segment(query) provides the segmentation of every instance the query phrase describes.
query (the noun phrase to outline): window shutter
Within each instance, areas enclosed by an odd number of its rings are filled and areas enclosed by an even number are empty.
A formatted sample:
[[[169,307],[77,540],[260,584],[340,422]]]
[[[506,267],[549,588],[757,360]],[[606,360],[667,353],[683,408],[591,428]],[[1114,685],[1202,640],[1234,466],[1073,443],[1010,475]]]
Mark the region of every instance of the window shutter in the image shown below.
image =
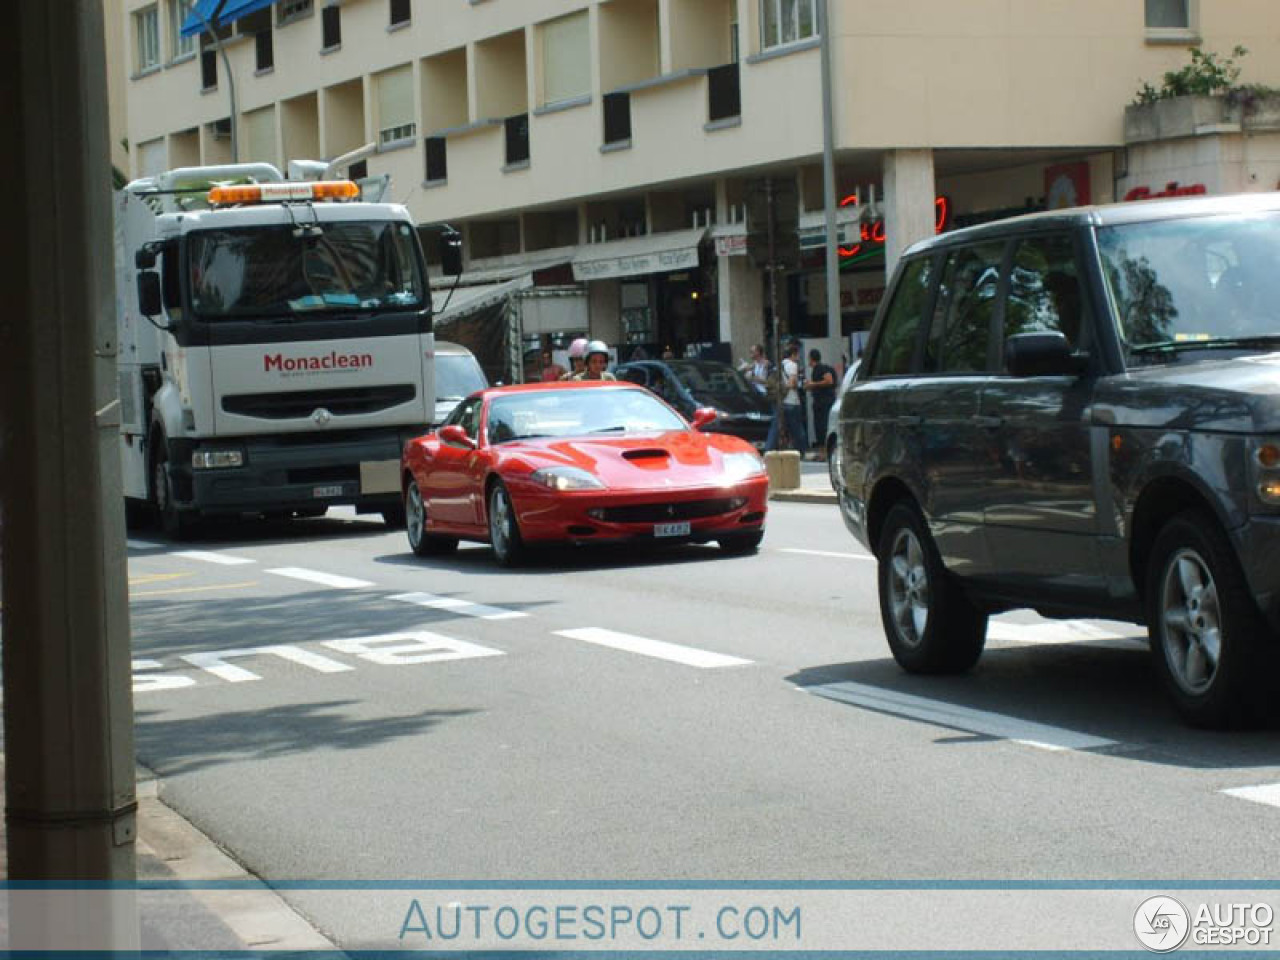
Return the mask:
[[[589,94],[591,90],[589,28],[588,13],[583,12],[547,22],[541,26],[542,40],[543,103],[553,103]]]
[[[401,131],[414,126],[413,79],[411,66],[406,66],[377,75],[377,95],[378,123],[380,131]],[[408,129],[407,133],[400,133],[390,136],[389,140],[398,140],[413,135],[413,129]]]
[[[244,144],[240,152],[242,162],[276,162],[274,108],[269,107],[244,114],[241,121],[244,138]]]

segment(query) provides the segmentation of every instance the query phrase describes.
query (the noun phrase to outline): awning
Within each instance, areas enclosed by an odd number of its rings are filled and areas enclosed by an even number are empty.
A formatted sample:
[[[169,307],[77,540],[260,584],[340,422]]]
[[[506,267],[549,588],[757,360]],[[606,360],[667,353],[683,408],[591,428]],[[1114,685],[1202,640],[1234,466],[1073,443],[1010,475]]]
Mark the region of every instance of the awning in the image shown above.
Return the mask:
[[[525,273],[520,276],[504,282],[457,288],[450,297],[449,288],[437,288],[432,291],[433,310],[436,311],[435,322],[441,324],[485,308],[533,286],[531,274]]]
[[[573,260],[574,280],[583,281],[684,270],[697,266],[699,262],[699,247],[707,228],[699,228],[668,232],[587,245],[579,248]]]
[[[182,25],[180,33],[184,37],[197,35],[206,29],[206,19],[209,23],[222,26],[272,5],[273,0],[196,0],[195,4]]]
[[[472,286],[503,282],[538,271],[560,266],[571,262],[575,251],[570,248],[549,256],[533,255],[519,258],[513,262],[466,271],[460,278],[460,286]],[[455,277],[442,275],[431,275],[430,284],[433,290],[444,290],[454,285]]]

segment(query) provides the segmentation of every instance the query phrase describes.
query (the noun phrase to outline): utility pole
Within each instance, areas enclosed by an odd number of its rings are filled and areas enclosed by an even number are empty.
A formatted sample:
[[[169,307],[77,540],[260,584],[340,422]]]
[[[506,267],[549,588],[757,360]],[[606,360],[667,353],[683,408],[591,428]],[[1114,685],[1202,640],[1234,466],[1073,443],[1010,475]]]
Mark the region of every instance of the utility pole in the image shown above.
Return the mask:
[[[115,376],[116,328],[112,248],[112,204],[102,0],[18,0],[0,42],[0,128],[12,149],[4,151],[4,181],[12,184],[9,220],[17,236],[2,261],[9,304],[0,324],[0,545],[2,549],[4,736],[8,874],[10,881],[79,883],[74,910],[55,908],[52,898],[37,891],[9,890],[10,949],[136,950],[139,933],[132,895],[102,884],[130,884],[135,878],[135,771],[127,594]]]
[[[767,263],[768,283],[772,324],[772,353],[775,359],[779,389],[775,392],[774,411],[775,421],[778,425],[778,448],[784,448],[791,442],[783,412],[783,398],[785,391],[782,378],[783,364],[781,349],[780,322],[778,312],[777,275],[778,268],[776,235],[777,230],[776,190],[773,177],[765,179],[767,214]]]
[[[224,0],[212,10],[212,21],[201,11],[198,2],[191,9],[201,20],[209,34],[222,62],[228,85],[230,117],[231,163],[239,163],[237,120],[237,104],[234,80],[229,59],[216,28],[218,18],[225,4]]]
[[[842,336],[838,244],[836,214],[837,210],[834,151],[835,138],[832,70],[830,0],[818,0],[817,4],[821,46],[821,72],[823,127],[824,138],[823,161],[827,319],[827,336],[834,338]]]

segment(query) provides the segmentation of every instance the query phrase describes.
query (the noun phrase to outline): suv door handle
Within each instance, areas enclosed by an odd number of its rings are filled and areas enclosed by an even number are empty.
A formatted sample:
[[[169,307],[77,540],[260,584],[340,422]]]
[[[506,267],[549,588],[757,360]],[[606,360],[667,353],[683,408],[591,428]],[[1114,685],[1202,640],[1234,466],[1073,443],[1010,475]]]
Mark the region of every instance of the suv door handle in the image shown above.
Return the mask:
[[[1004,422],[1004,418],[999,416],[989,415],[978,415],[973,418],[973,422],[979,427],[989,429],[995,429],[1001,427]]]
[[[922,425],[924,420],[923,416],[919,415],[898,416],[895,421],[898,426],[907,427],[917,427]]]

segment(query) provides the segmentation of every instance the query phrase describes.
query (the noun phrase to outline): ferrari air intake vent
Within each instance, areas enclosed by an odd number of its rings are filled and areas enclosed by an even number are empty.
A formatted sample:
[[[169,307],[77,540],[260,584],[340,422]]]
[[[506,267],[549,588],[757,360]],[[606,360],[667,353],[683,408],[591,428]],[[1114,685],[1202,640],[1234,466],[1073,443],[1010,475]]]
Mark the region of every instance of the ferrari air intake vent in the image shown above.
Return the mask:
[[[659,448],[643,448],[626,451],[622,454],[623,458],[629,460],[666,459],[670,456],[669,451]]]

